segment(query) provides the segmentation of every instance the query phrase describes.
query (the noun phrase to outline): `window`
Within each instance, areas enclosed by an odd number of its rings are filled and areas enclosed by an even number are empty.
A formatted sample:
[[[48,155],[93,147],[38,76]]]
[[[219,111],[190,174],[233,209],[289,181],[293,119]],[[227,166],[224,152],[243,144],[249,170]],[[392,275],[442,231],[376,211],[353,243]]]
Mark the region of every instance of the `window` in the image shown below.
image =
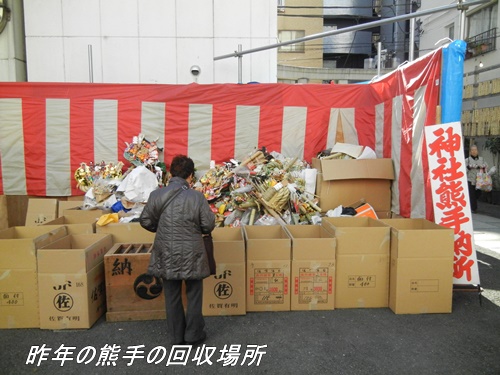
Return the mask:
[[[448,31],[448,36],[451,40],[455,40],[455,28],[454,24],[451,24],[446,27]]]
[[[469,38],[476,36],[482,33],[497,27],[497,16],[498,4],[496,3],[478,10],[480,11],[472,12],[468,18],[468,34]]]
[[[289,30],[281,30],[278,34],[279,41],[280,43],[289,41],[302,38],[305,36],[305,31]],[[279,47],[279,52],[304,52],[305,47],[303,42],[299,43],[291,44]]]
[[[473,57],[492,51],[496,49],[497,12],[499,4],[495,3],[473,10],[468,16],[468,33],[466,59]]]

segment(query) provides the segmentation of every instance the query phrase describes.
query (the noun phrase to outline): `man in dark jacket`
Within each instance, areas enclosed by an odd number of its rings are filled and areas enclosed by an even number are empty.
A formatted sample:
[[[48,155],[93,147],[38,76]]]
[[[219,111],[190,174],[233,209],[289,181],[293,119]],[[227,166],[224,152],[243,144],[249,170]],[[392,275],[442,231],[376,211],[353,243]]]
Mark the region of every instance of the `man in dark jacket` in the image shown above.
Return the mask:
[[[203,342],[206,336],[204,319],[202,313],[203,279],[209,276],[210,272],[202,235],[211,233],[215,226],[215,216],[202,193],[188,188],[194,175],[194,162],[186,156],[178,155],[172,161],[170,170],[172,177],[167,187],[156,190],[151,193],[142,213],[140,219],[141,226],[151,232],[156,232],[149,270],[150,274],[162,278],[165,297],[168,333],[173,344],[197,344]],[[188,303],[186,313],[182,301],[181,292],[183,280],[185,282],[187,299]]]

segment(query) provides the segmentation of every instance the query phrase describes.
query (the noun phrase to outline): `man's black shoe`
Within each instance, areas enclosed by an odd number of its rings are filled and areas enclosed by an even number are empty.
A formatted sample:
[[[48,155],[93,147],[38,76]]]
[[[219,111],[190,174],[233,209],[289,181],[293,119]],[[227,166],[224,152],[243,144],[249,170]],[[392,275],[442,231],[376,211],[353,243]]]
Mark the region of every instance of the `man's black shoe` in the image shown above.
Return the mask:
[[[186,341],[187,346],[188,345],[195,346],[199,345],[205,341],[207,336],[205,331],[204,333],[203,331],[201,338],[193,342]]]

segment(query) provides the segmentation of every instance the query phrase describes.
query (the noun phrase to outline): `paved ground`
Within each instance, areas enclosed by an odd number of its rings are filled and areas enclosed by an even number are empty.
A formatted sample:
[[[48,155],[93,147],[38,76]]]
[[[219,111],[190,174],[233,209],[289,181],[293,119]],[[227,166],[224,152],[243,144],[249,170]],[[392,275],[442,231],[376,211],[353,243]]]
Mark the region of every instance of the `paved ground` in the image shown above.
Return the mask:
[[[121,322],[109,323],[103,317],[89,330],[55,331],[34,329],[0,330],[0,374],[140,374],[147,373],[194,374],[246,373],[253,374],[442,374],[500,374],[500,219],[486,215],[481,208],[473,216],[481,282],[484,289],[481,305],[477,293],[454,293],[452,314],[396,315],[388,309],[341,309],[325,312],[249,313],[245,316],[233,317],[206,317],[208,336],[200,361],[209,358],[213,363],[192,361],[196,356],[196,347],[191,351],[186,365],[167,365],[169,354],[173,354],[167,342],[164,321]],[[116,365],[95,366],[99,359],[99,352],[89,364],[77,363],[76,353],[85,353],[86,347],[102,348],[106,345],[121,347]],[[166,356],[159,364],[149,363],[146,358],[136,360],[129,366],[126,352],[139,345],[144,345],[142,350],[153,357],[157,346],[165,347]],[[61,364],[55,351],[62,346],[75,347],[74,360]],[[30,357],[30,349],[44,346],[51,349],[46,360],[37,365],[40,355],[33,356],[35,364],[26,364]],[[225,351],[226,365],[219,360]],[[176,361],[172,357],[170,362],[182,362],[182,355]],[[230,345],[242,345],[238,351]],[[216,350],[212,356],[207,355],[212,348]],[[249,354],[243,365],[245,353]]]

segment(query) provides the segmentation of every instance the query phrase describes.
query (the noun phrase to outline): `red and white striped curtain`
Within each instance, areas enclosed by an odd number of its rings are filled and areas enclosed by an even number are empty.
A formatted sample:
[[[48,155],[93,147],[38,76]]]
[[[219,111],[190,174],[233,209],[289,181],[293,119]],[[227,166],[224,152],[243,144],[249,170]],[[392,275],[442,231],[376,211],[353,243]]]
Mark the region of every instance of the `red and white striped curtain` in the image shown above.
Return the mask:
[[[393,158],[395,170],[392,211],[406,217],[424,217],[432,220],[432,205],[423,126],[436,124],[436,107],[439,102],[441,66],[441,48],[411,63],[405,65],[374,83],[346,85],[228,84],[198,85],[89,84],[55,83],[0,83],[0,195],[68,196],[81,194],[72,175],[82,162],[125,162],[123,155],[127,143],[141,132],[150,140],[157,138],[159,146],[164,148],[163,159],[167,165],[175,154],[187,154],[194,160],[198,169],[207,168],[211,159],[217,162],[244,158],[255,148],[265,146],[268,151],[276,151],[290,157],[296,156],[309,161],[320,151],[339,141],[367,146],[375,150],[378,157]]]

